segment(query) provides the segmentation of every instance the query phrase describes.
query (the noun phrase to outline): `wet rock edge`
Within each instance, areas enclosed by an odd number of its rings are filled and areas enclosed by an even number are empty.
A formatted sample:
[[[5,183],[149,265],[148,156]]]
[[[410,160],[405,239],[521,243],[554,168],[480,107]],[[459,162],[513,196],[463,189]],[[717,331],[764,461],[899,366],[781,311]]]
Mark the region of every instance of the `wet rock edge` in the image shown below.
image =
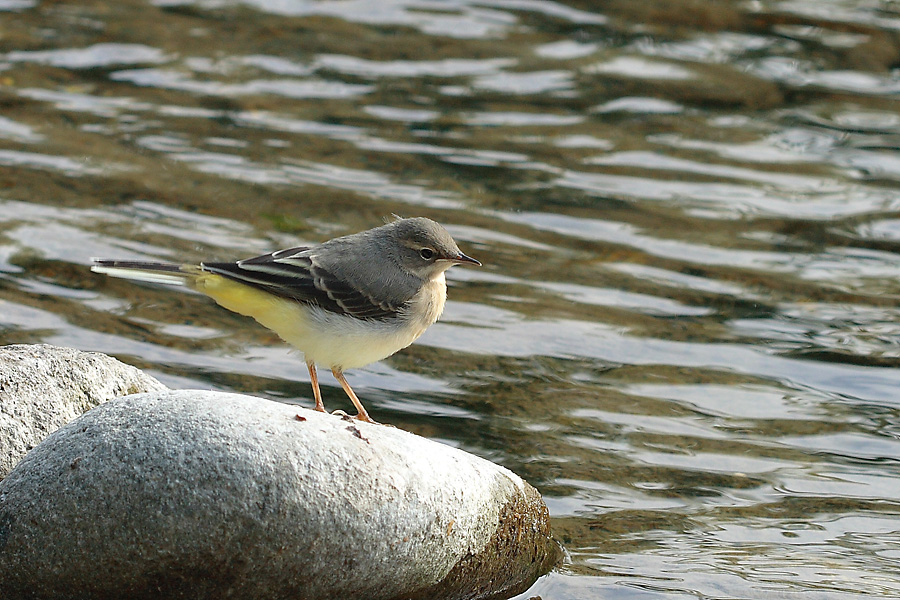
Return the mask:
[[[515,496],[501,508],[497,528],[486,547],[476,554],[471,554],[460,560],[442,580],[407,597],[403,600],[428,600],[436,596],[456,600],[476,598],[483,600],[497,600],[506,599],[526,591],[541,576],[560,564],[563,558],[562,548],[555,539],[547,541],[546,532],[550,531],[549,512],[537,490],[526,483],[523,496]],[[531,514],[540,515],[537,521],[528,521]],[[530,561],[523,560],[522,555],[530,556]],[[514,560],[512,554],[519,557]]]

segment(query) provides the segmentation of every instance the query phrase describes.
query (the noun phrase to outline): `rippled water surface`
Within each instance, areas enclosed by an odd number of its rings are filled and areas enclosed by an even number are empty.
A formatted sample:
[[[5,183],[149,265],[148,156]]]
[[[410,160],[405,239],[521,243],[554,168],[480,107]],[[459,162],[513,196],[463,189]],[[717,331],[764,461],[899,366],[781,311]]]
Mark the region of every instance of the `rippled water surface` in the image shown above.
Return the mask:
[[[900,149],[900,7],[889,0],[692,1],[408,0],[171,0],[80,3],[0,0],[0,343],[44,342],[106,352],[147,370],[171,386],[239,391],[312,406],[303,360],[267,331],[195,294],[103,278],[87,271],[90,256],[166,260],[235,259],[374,227],[391,213],[439,219],[484,267],[450,271],[450,299],[443,319],[410,348],[385,361],[348,376],[375,418],[484,456],[518,472],[543,492],[568,560],[520,598],[807,598],[896,597],[900,592]],[[337,384],[323,375],[326,405],[352,410]]]

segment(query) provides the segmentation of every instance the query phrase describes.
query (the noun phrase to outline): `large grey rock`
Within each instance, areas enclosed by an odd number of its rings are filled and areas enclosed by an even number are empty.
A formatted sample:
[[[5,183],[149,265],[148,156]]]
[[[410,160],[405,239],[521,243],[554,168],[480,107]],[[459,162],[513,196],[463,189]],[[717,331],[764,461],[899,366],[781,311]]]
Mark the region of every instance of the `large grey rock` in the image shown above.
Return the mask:
[[[54,431],[89,409],[115,397],[142,392],[163,391],[167,389],[163,384],[133,367],[124,364],[106,355],[47,345],[11,345],[0,348],[0,480],[4,477],[27,452]]]
[[[0,599],[108,599],[395,599],[504,598],[523,591],[557,561],[559,549],[550,536],[547,510],[537,491],[510,471],[456,449],[390,427],[374,425],[255,398],[215,392],[181,391],[119,398],[99,406],[56,432],[31,451],[0,484]]]

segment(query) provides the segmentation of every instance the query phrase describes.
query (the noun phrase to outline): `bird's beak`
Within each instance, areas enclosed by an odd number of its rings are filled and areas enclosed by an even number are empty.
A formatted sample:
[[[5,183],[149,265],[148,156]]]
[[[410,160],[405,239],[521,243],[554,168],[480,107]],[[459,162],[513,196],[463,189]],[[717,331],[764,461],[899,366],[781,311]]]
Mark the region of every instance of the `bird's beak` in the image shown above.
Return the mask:
[[[464,263],[472,264],[476,266],[481,266],[481,263],[479,261],[460,252],[458,256],[450,260],[456,264],[466,264]]]

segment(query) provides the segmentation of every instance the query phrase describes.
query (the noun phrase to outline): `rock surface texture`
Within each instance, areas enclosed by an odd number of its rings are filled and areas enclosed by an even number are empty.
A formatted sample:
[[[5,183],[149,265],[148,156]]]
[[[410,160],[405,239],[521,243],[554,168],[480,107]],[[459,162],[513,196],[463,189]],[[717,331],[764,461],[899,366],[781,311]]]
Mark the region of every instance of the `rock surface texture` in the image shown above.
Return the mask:
[[[28,454],[0,484],[0,598],[81,599],[368,599],[455,599],[506,598],[523,591],[558,561],[559,549],[550,536],[548,512],[537,491],[508,470],[461,451],[390,427],[370,424],[251,397],[214,392],[174,391],[121,398],[105,403],[58,430]]]
[[[160,392],[167,389],[164,385],[139,370],[106,355],[47,345],[12,345],[0,347],[0,480],[4,477],[27,452],[54,431],[89,409],[115,397],[142,392]]]

